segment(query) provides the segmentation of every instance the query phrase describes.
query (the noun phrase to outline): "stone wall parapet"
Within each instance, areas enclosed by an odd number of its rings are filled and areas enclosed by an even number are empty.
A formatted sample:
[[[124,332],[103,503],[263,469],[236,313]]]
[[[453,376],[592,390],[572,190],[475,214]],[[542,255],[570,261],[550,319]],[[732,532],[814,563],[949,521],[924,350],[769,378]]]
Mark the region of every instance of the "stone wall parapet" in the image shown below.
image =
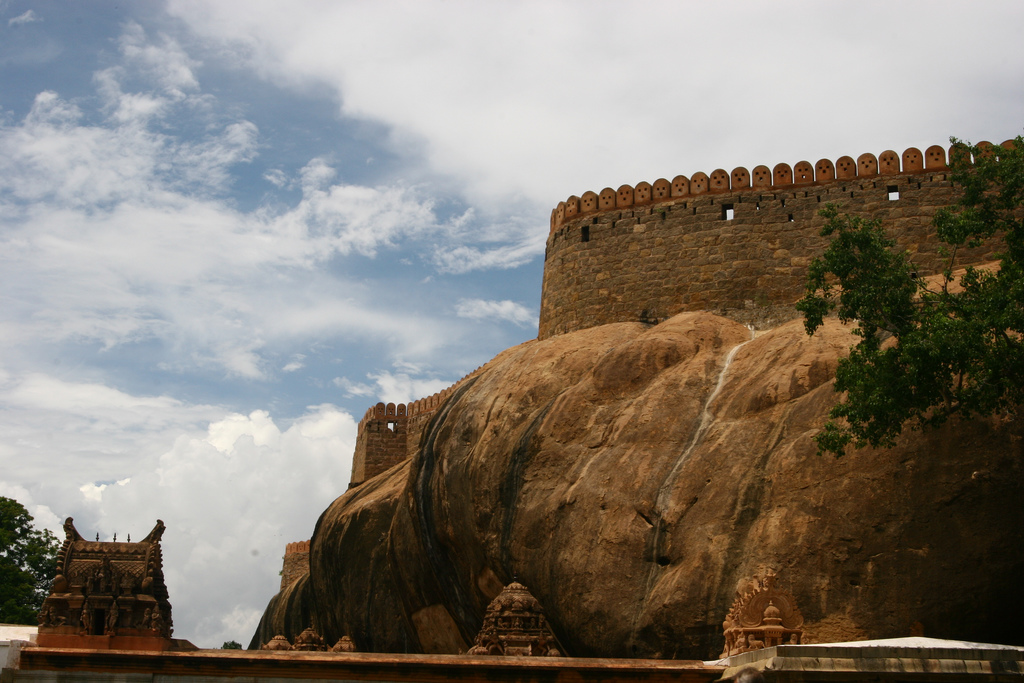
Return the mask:
[[[869,152],[856,157],[842,156],[834,162],[824,158],[813,164],[802,160],[791,166],[786,163],[778,163],[771,169],[764,165],[755,166],[750,172],[746,167],[736,167],[731,173],[719,168],[711,173],[697,172],[690,176],[678,175],[671,181],[661,178],[651,183],[643,181],[634,186],[622,185],[616,190],[609,187],[598,192],[588,191],[579,196],[574,195],[559,203],[551,212],[550,231],[554,232],[568,221],[581,216],[639,206],[673,201],[688,197],[748,190],[762,190],[798,188],[802,186],[929,171],[944,171],[948,169],[947,161],[952,155],[968,153],[965,145],[959,144],[945,148],[939,145],[931,145],[923,153],[916,147],[907,148],[901,155],[889,149],[876,156]],[[983,140],[978,147],[992,147],[991,143]],[[1002,146],[1012,145],[1014,140],[1006,140]]]
[[[404,461],[414,453],[419,443],[420,436],[430,417],[444,401],[456,391],[462,383],[479,373],[484,366],[480,366],[450,386],[429,396],[407,403],[389,403],[379,402],[368,409],[359,423],[349,486],[354,487]]]
[[[635,322],[654,324],[684,311],[710,311],[762,329],[799,316],[793,305],[803,295],[809,263],[827,247],[828,239],[820,235],[824,221],[818,212],[827,204],[836,204],[842,212],[880,221],[899,249],[907,251],[920,276],[941,272],[948,263],[931,221],[938,210],[955,204],[960,195],[946,160],[970,151],[958,143],[947,150],[934,144],[923,153],[913,146],[900,155],[893,151],[827,160],[753,167],[676,178],[593,192],[559,203],[546,244],[538,339],[610,323]],[[957,266],[974,265],[995,259],[997,252],[990,247],[957,250]],[[984,141],[977,146],[997,154],[999,149]]]
[[[310,547],[310,540],[304,540],[306,541],[293,542],[287,543],[285,553],[286,555],[305,552],[309,553]]]

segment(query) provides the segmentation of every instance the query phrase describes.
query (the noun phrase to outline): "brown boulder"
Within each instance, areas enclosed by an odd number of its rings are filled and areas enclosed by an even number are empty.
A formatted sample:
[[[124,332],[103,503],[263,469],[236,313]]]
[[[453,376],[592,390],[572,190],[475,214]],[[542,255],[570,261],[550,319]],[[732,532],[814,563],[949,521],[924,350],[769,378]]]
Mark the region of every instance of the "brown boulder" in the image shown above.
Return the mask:
[[[796,320],[752,339],[745,326],[707,313],[684,313],[654,327],[630,323],[608,325],[521,345],[502,353],[444,402],[426,429],[417,456],[340,497],[320,518],[311,543],[311,575],[297,590],[328,642],[351,633],[361,651],[464,652],[473,641],[488,603],[514,575],[531,588],[569,655],[709,658],[722,650],[721,624],[736,594],[750,579],[775,570],[805,616],[804,634],[817,641],[908,636],[912,630],[937,637],[1023,643],[1019,581],[1024,574],[1024,491],[1019,420],[1005,418],[951,423],[939,431],[907,434],[894,449],[854,451],[839,459],[816,455],[813,439],[835,399],[831,384],[836,364],[856,338],[834,319],[810,339]],[[271,625],[299,623],[276,614],[285,606],[276,597],[253,641],[273,637]]]

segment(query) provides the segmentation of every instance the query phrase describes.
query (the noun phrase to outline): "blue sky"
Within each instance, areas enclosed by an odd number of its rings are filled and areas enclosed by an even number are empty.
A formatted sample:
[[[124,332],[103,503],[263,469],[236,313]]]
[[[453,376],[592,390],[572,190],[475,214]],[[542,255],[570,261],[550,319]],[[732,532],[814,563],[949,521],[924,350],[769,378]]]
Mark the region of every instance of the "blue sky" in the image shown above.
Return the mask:
[[[146,534],[158,516],[166,522],[165,553],[177,634],[205,646],[249,638],[275,585],[285,542],[308,538],[319,513],[347,487],[356,422],[374,401],[410,401],[441,389],[503,350],[535,336],[549,212],[567,195],[693,172],[941,144],[951,135],[995,142],[1020,134],[1024,115],[1024,56],[1017,46],[1024,10],[1019,3],[865,2],[843,8],[824,3],[378,2],[5,2],[0,5],[0,492],[17,498],[54,531],[68,514],[84,534]]]

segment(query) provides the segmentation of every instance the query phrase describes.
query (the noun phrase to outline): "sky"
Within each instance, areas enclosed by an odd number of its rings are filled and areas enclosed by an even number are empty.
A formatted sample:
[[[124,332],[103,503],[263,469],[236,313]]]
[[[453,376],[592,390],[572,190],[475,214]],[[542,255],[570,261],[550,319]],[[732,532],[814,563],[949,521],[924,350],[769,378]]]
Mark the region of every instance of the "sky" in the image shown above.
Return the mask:
[[[1024,125],[1024,3],[1009,2],[557,2],[167,0],[130,3],[0,0],[0,495],[16,498],[56,534],[68,515],[85,537],[142,537],[162,518],[165,569],[177,635],[205,648],[249,639],[277,586],[285,543],[309,538],[319,514],[347,488],[358,419],[378,401],[410,401],[443,389],[508,347],[536,337],[544,252],[551,208],[571,194],[702,171],[948,144],[949,135],[997,143],[1020,134]]]

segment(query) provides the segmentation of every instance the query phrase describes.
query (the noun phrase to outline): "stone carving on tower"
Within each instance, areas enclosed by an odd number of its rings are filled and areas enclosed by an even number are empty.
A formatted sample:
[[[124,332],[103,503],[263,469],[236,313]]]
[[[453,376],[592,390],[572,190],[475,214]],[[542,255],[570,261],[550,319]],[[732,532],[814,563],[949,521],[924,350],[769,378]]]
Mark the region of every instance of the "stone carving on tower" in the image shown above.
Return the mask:
[[[161,520],[142,541],[110,542],[90,541],[83,538],[75,528],[71,517],[63,522],[66,537],[57,558],[57,569],[50,594],[45,600],[38,616],[40,645],[56,647],[85,647],[95,649],[167,649],[188,647],[185,641],[172,641],[171,608],[162,570],[161,536],[166,528]]]
[[[531,656],[562,656],[562,650],[546,619],[540,604],[524,585],[514,581],[505,587],[502,591],[489,605],[486,611],[482,627],[476,638],[474,645],[466,654],[475,655]]]
[[[723,623],[726,642],[721,658],[749,651],[786,644],[801,644],[803,619],[792,595],[777,586],[777,575],[769,573],[764,578],[756,580],[753,589],[737,597]]]

